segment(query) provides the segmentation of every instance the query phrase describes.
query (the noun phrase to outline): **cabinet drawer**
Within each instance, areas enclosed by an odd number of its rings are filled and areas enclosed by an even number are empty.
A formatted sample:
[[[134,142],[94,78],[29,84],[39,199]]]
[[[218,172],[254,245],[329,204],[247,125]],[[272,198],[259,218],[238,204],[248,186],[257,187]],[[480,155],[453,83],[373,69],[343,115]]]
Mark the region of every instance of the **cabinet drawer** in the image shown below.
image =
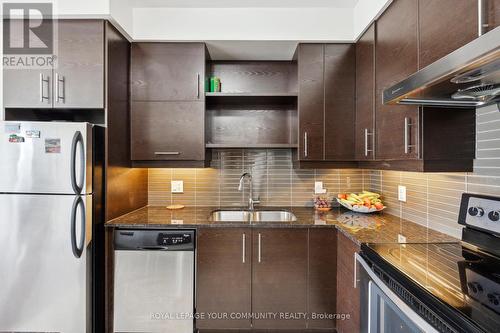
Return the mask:
[[[131,154],[132,160],[138,161],[187,160],[204,160],[205,151],[204,142],[204,102],[133,102],[131,105]]]

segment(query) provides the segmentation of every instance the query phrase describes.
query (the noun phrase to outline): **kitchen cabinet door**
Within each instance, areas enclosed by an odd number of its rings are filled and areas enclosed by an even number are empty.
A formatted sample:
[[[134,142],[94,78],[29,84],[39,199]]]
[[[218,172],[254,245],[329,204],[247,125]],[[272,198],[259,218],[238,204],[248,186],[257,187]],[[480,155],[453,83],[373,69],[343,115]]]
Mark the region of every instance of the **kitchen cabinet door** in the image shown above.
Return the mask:
[[[131,107],[131,156],[134,161],[156,161],[175,160],[184,161],[188,160],[201,161],[205,159],[205,142],[204,127],[205,123],[204,102],[132,102]]]
[[[422,68],[445,56],[478,37],[478,5],[477,1],[465,0],[419,0],[419,38],[420,42],[419,49],[419,67]]]
[[[375,147],[374,133],[375,129],[375,23],[373,23],[365,33],[361,37],[356,44],[356,96],[355,139],[355,154],[357,160],[373,160],[375,156],[374,146]]]
[[[418,0],[399,0],[392,3],[379,19],[377,23],[376,46],[376,149],[377,159],[388,160],[414,160],[419,158],[419,111],[417,106],[389,105],[384,105],[382,99],[383,90],[397,83],[417,71],[418,67]]]
[[[51,84],[53,79],[52,66],[47,66],[47,68],[39,69],[19,69],[18,67],[10,69],[3,67],[3,107],[8,108],[52,108],[52,88]],[[24,37],[20,32],[25,32],[16,28],[11,30],[10,35],[11,44],[18,45],[23,45]],[[3,21],[4,29],[7,25],[14,24],[12,25],[23,24],[21,19],[16,21],[8,20]],[[36,45],[38,37],[33,34],[29,34],[30,40],[30,45]],[[10,55],[5,54],[6,58]]]
[[[337,263],[337,230],[333,228],[331,229],[309,229],[309,256],[308,301],[308,309],[309,315],[308,328],[315,329],[331,329],[335,328],[335,320],[331,319],[313,319],[313,315],[322,314],[332,314],[336,313],[337,289],[336,285]]]
[[[248,228],[200,228],[197,232],[197,265],[196,310],[198,314],[205,314],[205,319],[196,319],[196,329],[251,329],[251,319],[215,318],[211,319],[207,317],[208,313],[224,315],[234,313],[251,313],[251,282],[252,230]]]
[[[330,161],[339,160],[343,161],[354,160],[354,138],[355,116],[355,63],[356,59],[355,55],[356,51],[354,44],[326,44],[324,47],[324,87],[325,91],[324,95],[325,103],[324,128],[325,144],[325,159]]]
[[[300,44],[298,47],[298,78],[299,89],[298,104],[299,126],[299,146],[298,160],[324,160],[324,44]]]
[[[58,32],[57,59],[54,69],[53,90],[54,108],[104,108],[104,21],[100,20],[57,20],[57,26]]]
[[[485,9],[486,11],[487,27],[485,27],[485,32],[492,30],[499,26],[500,26],[500,0],[487,0],[486,3]]]
[[[284,318],[279,314],[307,313],[307,286],[308,264],[308,231],[304,229],[253,229],[252,298],[252,305],[253,313],[260,314],[271,313],[276,314],[277,318],[254,318],[253,323],[253,329],[306,329],[306,318]]]
[[[337,239],[337,304],[336,313],[348,315],[350,316],[344,320],[337,320],[337,332],[342,333],[360,332],[360,296],[359,289],[354,287],[354,273],[355,267],[354,254],[360,251],[359,246],[350,239],[345,236],[342,232],[337,232]]]
[[[132,101],[204,101],[205,51],[205,47],[203,43],[133,43],[131,54],[131,86],[132,84],[131,97]]]

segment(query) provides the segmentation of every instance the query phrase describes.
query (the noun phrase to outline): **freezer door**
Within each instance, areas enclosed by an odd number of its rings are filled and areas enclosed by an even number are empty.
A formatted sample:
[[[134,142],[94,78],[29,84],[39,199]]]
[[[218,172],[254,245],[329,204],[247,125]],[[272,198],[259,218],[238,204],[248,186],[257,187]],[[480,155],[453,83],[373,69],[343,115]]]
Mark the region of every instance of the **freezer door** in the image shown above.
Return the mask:
[[[93,146],[92,139],[92,125],[87,123],[33,122],[12,122],[0,122],[0,193],[29,193],[52,194],[92,194],[92,150]]]
[[[88,322],[91,318],[91,301],[89,273],[90,269],[92,196],[51,195],[18,195],[0,194],[0,279],[1,283],[0,294],[0,332],[40,332],[85,333],[90,332],[91,326]]]

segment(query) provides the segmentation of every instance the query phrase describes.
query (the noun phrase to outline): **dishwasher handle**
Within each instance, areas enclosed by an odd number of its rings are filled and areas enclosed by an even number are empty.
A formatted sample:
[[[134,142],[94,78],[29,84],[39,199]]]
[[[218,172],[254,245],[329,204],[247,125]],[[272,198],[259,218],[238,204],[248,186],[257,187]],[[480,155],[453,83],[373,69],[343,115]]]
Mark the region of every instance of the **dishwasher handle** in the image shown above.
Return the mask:
[[[169,248],[168,247],[160,246],[143,246],[145,247],[140,247],[136,249],[139,250],[156,251],[162,251],[169,250]]]

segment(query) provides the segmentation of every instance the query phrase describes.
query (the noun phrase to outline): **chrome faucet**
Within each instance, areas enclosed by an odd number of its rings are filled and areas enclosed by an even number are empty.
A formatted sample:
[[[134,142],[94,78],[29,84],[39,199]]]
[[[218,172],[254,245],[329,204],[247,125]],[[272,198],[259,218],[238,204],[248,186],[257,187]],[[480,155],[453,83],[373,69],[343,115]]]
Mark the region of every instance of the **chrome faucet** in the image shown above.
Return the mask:
[[[238,190],[241,191],[243,190],[244,181],[247,177],[249,181],[249,192],[248,209],[252,211],[254,210],[254,205],[260,203],[260,199],[254,200],[253,197],[253,186],[252,175],[249,173],[243,173],[240,178]]]

